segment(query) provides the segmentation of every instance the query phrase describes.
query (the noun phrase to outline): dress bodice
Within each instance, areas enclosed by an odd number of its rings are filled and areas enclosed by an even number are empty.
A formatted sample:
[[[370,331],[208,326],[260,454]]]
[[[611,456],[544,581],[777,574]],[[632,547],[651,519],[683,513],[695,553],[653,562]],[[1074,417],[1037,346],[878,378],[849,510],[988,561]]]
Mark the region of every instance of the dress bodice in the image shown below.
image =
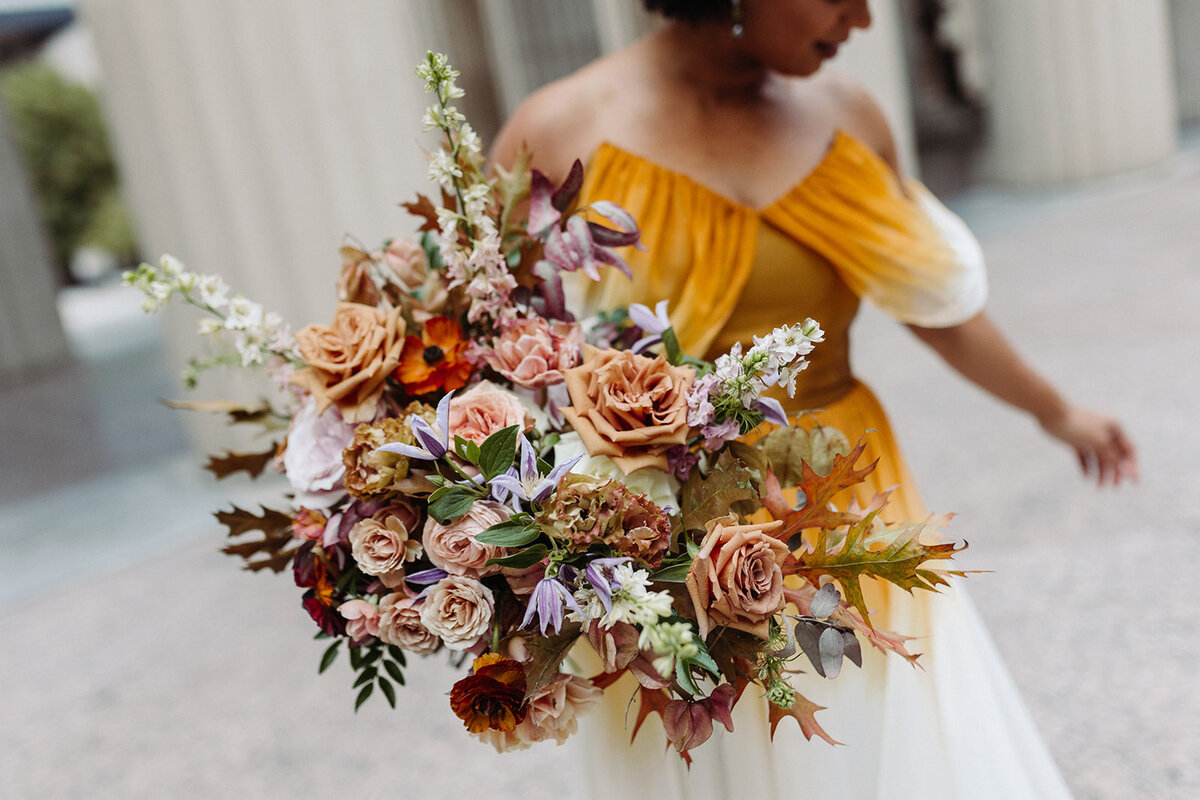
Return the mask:
[[[958,218],[943,207],[917,181],[900,182],[885,161],[848,134],[838,132],[818,167],[777,200],[761,210],[747,207],[680,173],[609,143],[600,146],[591,160],[582,194],[584,201],[610,200],[628,209],[641,226],[646,250],[627,253],[634,279],[613,273],[585,289],[587,308],[600,309],[670,299],[670,316],[684,351],[711,357],[726,351],[736,341],[749,346],[752,336],[811,316],[821,324],[827,339],[814,352],[794,409],[824,405],[848,389],[852,382],[848,353],[848,329],[863,295],[902,321],[934,328],[964,321],[982,309],[986,294],[986,280],[977,243]]]

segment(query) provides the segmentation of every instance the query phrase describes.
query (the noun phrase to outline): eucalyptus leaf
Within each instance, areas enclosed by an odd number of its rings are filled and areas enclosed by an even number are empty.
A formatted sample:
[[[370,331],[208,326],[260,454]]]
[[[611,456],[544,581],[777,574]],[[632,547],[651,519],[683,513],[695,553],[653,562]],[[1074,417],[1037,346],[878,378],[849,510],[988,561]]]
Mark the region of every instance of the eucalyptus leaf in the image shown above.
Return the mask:
[[[860,644],[854,632],[850,630],[842,630],[845,656],[858,667],[862,668],[862,653]]]
[[[832,583],[828,583],[815,594],[810,605],[810,612],[812,616],[822,619],[830,617],[836,610],[841,600],[841,596],[837,589]]]
[[[485,477],[490,479],[507,471],[512,464],[516,454],[519,430],[519,426],[513,425],[500,430],[490,435],[480,447],[478,464]]]
[[[823,673],[826,678],[833,679],[837,677],[840,672],[844,655],[844,641],[841,630],[831,627],[826,629],[820,634],[819,645],[820,657],[823,667]]]
[[[824,677],[825,673],[820,651],[820,637],[825,627],[819,623],[806,620],[799,620],[794,628],[796,642],[807,657],[817,673]]]

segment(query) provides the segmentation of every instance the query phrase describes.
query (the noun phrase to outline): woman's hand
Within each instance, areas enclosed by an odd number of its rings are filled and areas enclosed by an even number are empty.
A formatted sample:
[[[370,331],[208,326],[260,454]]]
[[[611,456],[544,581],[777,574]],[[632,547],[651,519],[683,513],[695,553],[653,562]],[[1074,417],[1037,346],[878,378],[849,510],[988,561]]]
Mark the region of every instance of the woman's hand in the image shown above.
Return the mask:
[[[1096,477],[1098,485],[1117,485],[1123,480],[1137,481],[1138,477],[1138,464],[1134,445],[1116,420],[1091,411],[1073,406],[1068,406],[1063,413],[1050,420],[1040,420],[1043,429],[1051,436],[1063,442],[1074,449],[1084,474]]]

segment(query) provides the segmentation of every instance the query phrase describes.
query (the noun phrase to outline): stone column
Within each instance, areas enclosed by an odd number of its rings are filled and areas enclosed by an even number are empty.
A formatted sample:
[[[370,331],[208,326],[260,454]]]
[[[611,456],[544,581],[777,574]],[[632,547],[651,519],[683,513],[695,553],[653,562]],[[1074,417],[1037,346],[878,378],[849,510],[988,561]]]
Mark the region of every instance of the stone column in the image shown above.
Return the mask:
[[[1045,184],[1088,178],[1150,164],[1172,155],[1177,145],[1176,111],[1165,0],[992,0],[981,4],[982,22],[989,51],[991,137],[986,157],[987,173],[997,181],[1013,184]]]
[[[50,254],[34,209],[30,187],[8,133],[4,109],[0,104],[0,376],[7,376],[65,359],[68,354],[67,342],[60,324],[55,299],[55,285]]]

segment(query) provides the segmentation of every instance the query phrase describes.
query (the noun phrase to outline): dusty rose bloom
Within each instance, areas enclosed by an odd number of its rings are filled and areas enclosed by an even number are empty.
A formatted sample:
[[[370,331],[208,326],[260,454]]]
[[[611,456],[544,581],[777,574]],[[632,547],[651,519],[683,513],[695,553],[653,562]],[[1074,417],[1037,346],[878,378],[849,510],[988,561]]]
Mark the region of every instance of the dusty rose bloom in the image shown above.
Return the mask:
[[[488,381],[482,381],[463,394],[457,395],[450,401],[449,416],[449,433],[480,444],[493,433],[509,426],[518,425],[525,429],[532,425],[532,420],[528,419],[526,409],[516,396]]]
[[[559,674],[546,686],[529,699],[529,712],[525,719],[512,731],[489,730],[477,735],[479,739],[492,745],[498,753],[526,749],[534,742],[552,740],[561,745],[571,735],[577,732],[579,717],[588,712],[600,701],[603,691],[584,678],[563,674]]]
[[[337,285],[338,299],[343,302],[355,303],[370,306],[377,306],[381,299],[381,294],[371,274],[372,265],[370,256],[359,248],[345,245],[341,250],[343,262]]]
[[[309,325],[295,335],[301,356],[307,367],[293,374],[292,383],[306,389],[316,400],[317,412],[321,413],[332,404],[337,405],[345,421],[350,423],[369,422],[376,416],[377,403],[387,377],[399,363],[406,327],[398,307],[387,311],[355,303],[340,303],[331,325]]]
[[[293,518],[293,535],[297,538],[312,541],[319,541],[323,539],[328,520],[326,516],[321,512],[301,506],[299,510]]]
[[[533,318],[515,320],[506,326],[501,336],[493,339],[491,351],[484,357],[492,367],[518,385],[535,389],[563,382],[563,371],[579,363],[583,341],[583,331],[579,324]]]
[[[307,398],[292,419],[281,461],[286,475],[297,494],[300,502],[315,506],[326,505],[339,497],[344,471],[341,454],[353,437],[353,427],[345,423],[336,409],[330,408],[318,414],[314,398]]]
[[[351,544],[353,558],[363,572],[379,577],[386,587],[395,587],[401,585],[404,575],[404,562],[415,560],[421,555],[421,543],[411,538],[403,520],[399,516],[389,515],[380,520],[365,519],[358,522],[351,530],[348,538]]]
[[[551,536],[567,543],[573,549],[584,550],[594,543],[604,543],[623,555],[641,559],[651,566],[659,565],[671,541],[670,521],[664,510],[642,493],[633,491],[617,480],[567,472],[560,480],[555,492],[543,506],[538,520],[547,525]]]
[[[707,522],[708,531],[685,581],[694,607],[701,637],[706,637],[712,628],[725,625],[765,639],[768,635],[769,619],[784,606],[782,565],[789,552],[786,544],[772,535],[783,527],[782,521],[748,525],[737,525],[735,516],[731,515]]]
[[[413,444],[415,440],[411,430],[410,417],[417,414],[431,425],[436,424],[436,411],[427,405],[414,402],[409,405],[399,417],[387,417],[372,425],[362,424],[354,430],[353,439],[342,453],[342,460],[345,470],[343,480],[346,490],[357,499],[369,500],[394,489],[396,483],[408,476],[409,460],[404,455],[376,451],[381,445],[393,443]]]
[[[360,599],[354,599],[342,603],[338,608],[339,613],[347,620],[346,633],[351,640],[358,642],[378,635],[380,630],[380,614],[378,609],[370,603]]]
[[[421,621],[427,629],[438,635],[448,648],[459,651],[468,649],[490,630],[494,611],[494,598],[491,590],[478,581],[469,577],[452,575],[436,583],[429,591],[420,610]]]
[[[391,241],[378,257],[389,267],[392,277],[406,292],[410,292],[421,286],[425,279],[428,268],[426,254],[420,245],[405,237],[397,237]]]
[[[627,474],[646,467],[668,470],[667,450],[686,442],[689,432],[686,395],[696,375],[691,369],[671,366],[663,357],[650,358],[627,351],[603,350],[585,347],[585,363],[564,372],[572,405],[561,409],[591,455],[607,455]]]
[[[487,565],[487,560],[505,556],[509,551],[505,548],[477,542],[474,537],[479,533],[494,525],[507,520],[509,515],[505,507],[492,501],[479,500],[475,502],[466,514],[444,526],[431,517],[426,521],[422,539],[426,554],[435,566],[451,574],[481,577],[498,573],[502,568],[497,565]]]
[[[440,638],[422,623],[417,600],[403,592],[396,592],[382,597],[379,606],[379,629],[377,634],[382,641],[413,653],[421,655],[432,653],[440,647]]]

